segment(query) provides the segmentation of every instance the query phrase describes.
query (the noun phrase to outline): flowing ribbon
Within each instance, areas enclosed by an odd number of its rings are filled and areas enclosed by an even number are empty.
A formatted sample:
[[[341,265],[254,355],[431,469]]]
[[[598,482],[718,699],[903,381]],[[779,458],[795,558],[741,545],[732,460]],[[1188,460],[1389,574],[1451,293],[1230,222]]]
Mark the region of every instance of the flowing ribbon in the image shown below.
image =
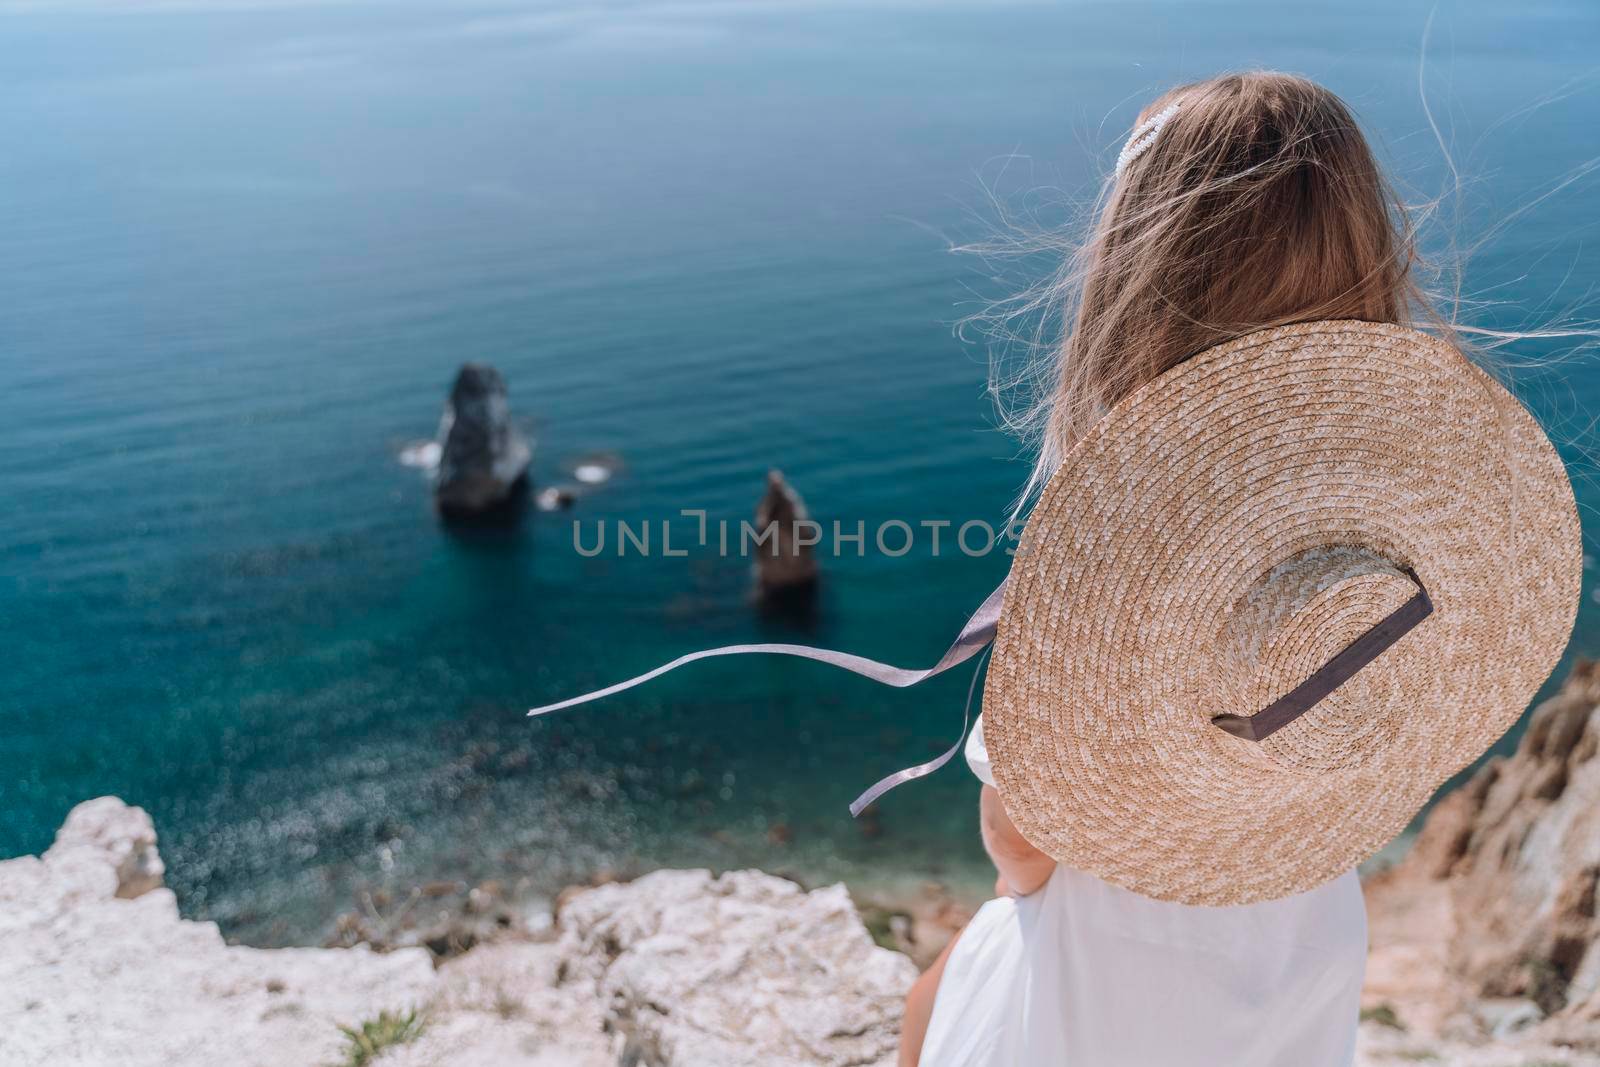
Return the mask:
[[[970,710],[978,679],[982,672],[982,661],[974,671],[963,710],[963,723],[956,740],[948,749],[932,760],[897,771],[881,779],[865,791],[852,802],[849,809],[853,817],[859,816],[866,807],[893,788],[936,771],[946,764],[961,748],[971,719]]]
[[[542,715],[607,697],[640,685],[693,662],[720,656],[748,654],[788,655],[825,663],[897,688],[910,687],[968,660],[994,640],[1005,588],[1003,581],[968,619],[950,647],[932,668],[917,670],[896,667],[849,653],[785,643],[759,643],[730,645],[690,653],[640,675],[593,692],[529,710],[528,716]],[[951,759],[959,749],[964,737],[977,678],[976,671],[968,695],[961,736],[949,749],[935,759],[889,774],[866,790],[849,807],[855,817],[872,802],[899,785],[936,771]]]

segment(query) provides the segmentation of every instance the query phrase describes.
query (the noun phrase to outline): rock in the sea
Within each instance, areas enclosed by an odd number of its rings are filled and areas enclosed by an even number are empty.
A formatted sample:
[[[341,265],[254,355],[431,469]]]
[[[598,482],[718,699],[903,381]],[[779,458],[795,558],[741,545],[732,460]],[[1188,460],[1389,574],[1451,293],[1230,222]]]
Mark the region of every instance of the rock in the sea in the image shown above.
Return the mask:
[[[730,872],[714,878],[708,871],[659,871],[631,883],[602,886],[570,898],[557,918],[569,981],[593,981],[600,992],[609,1026],[627,1037],[622,1061],[655,1067],[841,1067],[893,1063],[904,996],[917,973],[909,958],[874,944],[842,884],[807,892],[793,883],[755,871]]]
[[[807,591],[815,587],[819,571],[811,545],[818,537],[805,503],[779,470],[773,469],[768,472],[767,489],[755,512],[755,528],[758,535],[767,539],[753,547],[760,590],[767,595],[781,595]]]
[[[552,486],[546,488],[539,493],[536,500],[538,508],[542,511],[556,511],[569,509],[576,500],[576,495],[571,488],[564,486]]]
[[[476,362],[462,365],[453,386],[438,430],[441,452],[435,480],[435,498],[440,509],[447,514],[465,516],[482,514],[504,506],[525,484],[533,449],[511,421],[505,381],[494,367]]]
[[[1367,892],[1373,932],[1369,984],[1397,966],[1405,977],[1390,980],[1421,999],[1411,1010],[1412,1015],[1433,1015],[1442,1027],[1475,1025],[1504,1037],[1526,1032],[1531,1038],[1600,1051],[1600,916],[1596,892],[1600,867],[1600,668],[1580,661],[1558,693],[1535,709],[1514,754],[1487,762],[1467,784],[1445,796],[1430,813],[1409,855],[1394,868],[1368,879]]]

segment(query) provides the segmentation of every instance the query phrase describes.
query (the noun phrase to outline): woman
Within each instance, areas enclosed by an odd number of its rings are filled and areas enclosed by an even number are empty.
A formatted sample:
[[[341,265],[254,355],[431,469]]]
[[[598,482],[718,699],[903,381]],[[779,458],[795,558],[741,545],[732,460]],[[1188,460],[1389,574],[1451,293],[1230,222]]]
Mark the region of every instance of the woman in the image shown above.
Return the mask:
[[[909,994],[900,1057],[902,1067],[1342,1067],[1352,1061],[1365,951],[1365,913],[1354,868],[1399,833],[1440,785],[1476,759],[1517,720],[1561,656],[1574,620],[1583,570],[1572,486],[1552,445],[1513,396],[1455,349],[1413,280],[1411,236],[1349,111],[1328,91],[1299,77],[1260,73],[1226,76],[1173,90],[1152,103],[1120,156],[1098,224],[1058,293],[1071,321],[1044,414],[1045,440],[1027,495],[1036,495],[1009,573],[930,670],[905,670],[846,653],[776,643],[704,650],[597,692],[533,710],[540,714],[610,695],[706,657],[760,652],[813,658],[897,686],[913,685],[993,647],[967,761],[980,779],[983,840],[999,871],[998,891]],[[851,811],[939,768],[958,749],[886,777],[858,798]]]
[[[1274,72],[1227,75],[1173,89],[1147,105],[1117,164],[1097,223],[1060,289],[1070,323],[1043,415],[1043,444],[1029,492],[1044,487],[1072,449],[1104,415],[1144,385],[1159,392],[1174,367],[1221,343],[1284,324],[1337,320],[1440,325],[1412,276],[1414,255],[1405,217],[1349,111],[1332,92],[1303,78]],[[907,1000],[900,1058],[901,1067],[1015,1067],[1034,1064],[1279,1065],[1335,1067],[1352,1061],[1366,946],[1364,906],[1356,874],[1348,868],[1294,894],[1213,907],[1151,896],[1067,865],[1029,841],[1058,828],[1034,816],[1033,834],[1020,832],[997,791],[981,719],[965,751],[983,785],[980,800],[982,839],[999,872],[996,894],[916,984]],[[984,707],[993,721],[993,669]]]

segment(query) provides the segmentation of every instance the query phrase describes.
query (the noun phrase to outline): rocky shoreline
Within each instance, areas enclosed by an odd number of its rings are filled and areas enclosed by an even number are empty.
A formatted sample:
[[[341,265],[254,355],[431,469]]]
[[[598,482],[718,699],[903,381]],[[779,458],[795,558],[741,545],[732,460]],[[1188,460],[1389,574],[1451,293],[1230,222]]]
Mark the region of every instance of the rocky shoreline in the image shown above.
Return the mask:
[[[214,923],[183,920],[163,878],[154,828],[145,812],[105,796],[74,809],[43,856],[0,861],[0,1062],[21,1067],[68,1064],[167,1067],[189,1064],[522,1067],[836,1067],[893,1064],[902,995],[968,914],[965,908],[932,889],[909,901],[859,905],[841,884],[812,890],[761,872],[656,871],[631,882],[571,888],[550,911],[523,912],[493,886],[439,885],[345,917],[331,947],[266,949],[227,945]],[[1600,669],[1580,663],[1559,693],[1536,709],[1515,755],[1494,760],[1434,808],[1405,859],[1366,880],[1372,940],[1357,1062],[1369,1066],[1420,1062],[1500,1067],[1600,1067],[1600,758]]]
[[[1367,979],[1369,1010],[1390,1012],[1424,1032],[1465,1040],[1534,1043],[1600,1053],[1600,916],[1595,905],[1600,863],[1600,665],[1580,661],[1557,694],[1534,709],[1514,755],[1491,759],[1463,786],[1446,795],[1430,812],[1411,850],[1399,864],[1366,880],[1372,946]]]

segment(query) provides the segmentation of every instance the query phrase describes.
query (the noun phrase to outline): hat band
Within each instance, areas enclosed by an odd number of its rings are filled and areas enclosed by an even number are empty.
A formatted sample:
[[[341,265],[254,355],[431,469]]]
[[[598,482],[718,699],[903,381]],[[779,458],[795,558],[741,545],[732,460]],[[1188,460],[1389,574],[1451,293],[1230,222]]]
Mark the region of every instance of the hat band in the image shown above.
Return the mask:
[[[1225,714],[1213,717],[1210,722],[1226,732],[1246,740],[1260,742],[1296,720],[1393,645],[1433,612],[1431,598],[1413,570],[1406,568],[1402,572],[1417,585],[1417,592],[1408,600],[1353,641],[1300,684],[1254,715],[1248,716]]]

